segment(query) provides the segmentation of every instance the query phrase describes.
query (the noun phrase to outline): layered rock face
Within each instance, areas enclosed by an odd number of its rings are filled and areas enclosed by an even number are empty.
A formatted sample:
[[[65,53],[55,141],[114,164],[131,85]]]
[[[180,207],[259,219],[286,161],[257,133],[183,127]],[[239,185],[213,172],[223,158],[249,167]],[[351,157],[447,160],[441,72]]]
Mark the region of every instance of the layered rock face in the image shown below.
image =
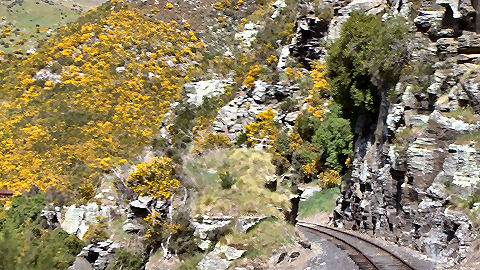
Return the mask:
[[[465,258],[469,245],[479,234],[478,228],[464,210],[454,206],[453,201],[459,196],[466,198],[480,191],[480,148],[479,131],[480,95],[478,73],[480,66],[480,35],[476,33],[477,12],[470,1],[456,0],[425,1],[394,1],[389,4],[396,9],[389,12],[403,14],[414,20],[411,28],[412,36],[409,41],[412,65],[417,67],[412,75],[422,86],[403,79],[396,85],[395,94],[383,96],[378,118],[360,117],[357,123],[352,175],[338,200],[333,219],[335,225],[375,234],[388,240],[420,250],[435,261],[444,265],[455,264]]]

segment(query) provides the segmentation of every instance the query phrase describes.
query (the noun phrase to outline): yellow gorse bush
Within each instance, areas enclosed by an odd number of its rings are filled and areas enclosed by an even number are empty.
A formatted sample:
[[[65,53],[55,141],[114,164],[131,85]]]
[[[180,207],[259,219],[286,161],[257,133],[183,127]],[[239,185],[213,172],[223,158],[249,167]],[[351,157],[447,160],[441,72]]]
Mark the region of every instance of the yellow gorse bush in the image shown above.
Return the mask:
[[[260,66],[258,65],[255,65],[251,66],[247,75],[244,81],[244,85],[247,87],[252,89],[254,87],[254,83],[257,78],[258,78],[260,70]]]
[[[194,141],[194,147],[192,151],[195,153],[197,153],[201,151],[208,150],[223,148],[227,148],[232,146],[232,144],[228,138],[225,134],[218,133],[206,132],[202,137]]]
[[[199,56],[194,53],[203,47],[203,43],[197,39],[193,31],[187,30],[175,23],[166,23],[150,19],[125,4],[115,4],[111,2],[88,13],[76,23],[61,28],[58,34],[52,36],[37,52],[22,59],[2,63],[0,70],[0,177],[0,187],[15,190],[25,190],[34,184],[43,190],[52,185],[69,186],[73,191],[82,183],[88,181],[95,183],[102,172],[117,161],[130,158],[140,151],[160,129],[162,117],[169,110],[171,101],[179,99],[185,74],[180,70],[192,70],[191,60],[199,60]],[[39,70],[56,75],[57,79],[44,82],[37,77]],[[168,64],[175,59],[183,64],[177,65]]]
[[[325,64],[322,62],[314,61],[311,63],[312,71],[310,75],[313,81],[313,88],[309,90],[309,96],[307,96],[305,100],[308,106],[307,110],[313,114],[314,116],[323,120],[323,115],[327,107],[324,105],[326,101],[324,97],[325,94],[328,93],[329,87],[328,83],[325,77],[326,69]]]
[[[146,162],[136,165],[134,169],[130,173],[126,181],[127,186],[137,193],[144,196],[148,195],[154,198],[163,198],[167,199],[171,197],[173,193],[181,184],[175,175],[175,165],[172,159],[165,157],[154,157]]]
[[[308,163],[304,165],[302,165],[302,171],[304,178],[310,179],[313,176],[317,173],[316,161],[314,160],[310,163]]]
[[[248,124],[245,127],[245,131],[249,145],[252,146],[258,143],[263,143],[271,146],[275,140],[278,133],[278,130],[274,121],[275,113],[272,108],[268,108],[267,110],[259,113],[256,117],[256,121]]]
[[[319,185],[323,187],[332,187],[337,186],[340,184],[341,180],[341,176],[339,172],[331,169],[321,173],[318,176],[319,181]]]

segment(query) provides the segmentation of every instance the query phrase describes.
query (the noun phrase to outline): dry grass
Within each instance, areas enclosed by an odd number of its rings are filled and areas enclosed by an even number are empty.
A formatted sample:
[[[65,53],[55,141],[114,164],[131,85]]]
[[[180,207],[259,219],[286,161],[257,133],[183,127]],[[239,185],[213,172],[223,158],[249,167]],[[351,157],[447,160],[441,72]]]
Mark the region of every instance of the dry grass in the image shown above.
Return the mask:
[[[454,118],[463,121],[467,123],[474,124],[480,121],[480,115],[476,114],[472,107],[469,106],[467,107],[456,110],[444,113],[444,116]]]
[[[395,137],[392,142],[395,146],[398,152],[403,156],[405,156],[409,144],[413,139],[418,137],[424,131],[427,126],[427,124],[423,124],[416,127],[406,128],[405,128],[401,130],[395,134]]]
[[[455,143],[458,144],[467,144],[471,142],[473,142],[479,144],[480,142],[480,131],[476,131],[476,132],[467,133],[460,136],[456,139]]]
[[[272,192],[264,187],[264,183],[268,177],[274,175],[275,169],[271,162],[271,154],[261,151],[255,151],[251,149],[234,149],[232,150],[220,150],[214,151],[196,160],[187,164],[187,172],[194,181],[199,191],[199,195],[198,200],[193,210],[193,214],[224,215],[255,215],[255,214],[275,216],[281,218],[283,214],[277,208],[289,209],[290,205],[288,197],[290,193],[286,188],[280,188],[276,192]],[[236,183],[229,189],[222,189],[220,183],[219,172],[224,172],[227,171],[236,179]]]
[[[285,245],[293,244],[295,237],[295,231],[293,226],[282,220],[269,219],[262,222],[247,233],[233,232],[227,235],[218,242],[221,244],[225,244],[236,247],[240,249],[247,249],[247,253],[243,256],[248,258],[267,259],[275,252],[273,251]]]

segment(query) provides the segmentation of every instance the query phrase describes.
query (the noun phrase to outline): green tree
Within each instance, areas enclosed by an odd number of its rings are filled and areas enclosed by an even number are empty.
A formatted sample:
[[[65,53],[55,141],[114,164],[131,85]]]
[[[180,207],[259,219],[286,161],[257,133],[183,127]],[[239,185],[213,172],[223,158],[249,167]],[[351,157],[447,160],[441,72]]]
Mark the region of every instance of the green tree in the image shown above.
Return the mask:
[[[323,157],[326,166],[338,171],[341,171],[347,158],[353,154],[352,146],[353,144],[353,134],[352,134],[349,120],[335,116],[335,117],[328,117],[316,131],[312,140],[315,145],[321,149],[323,149]]]
[[[386,93],[398,80],[401,71],[406,62],[407,54],[405,43],[408,28],[405,22],[400,19],[389,19],[383,22],[381,17],[362,13],[354,12],[343,26],[340,37],[328,48],[327,67],[327,74],[331,88],[331,93],[335,101],[342,105],[351,120],[357,112],[363,113],[374,112],[378,107],[382,95],[382,91]]]

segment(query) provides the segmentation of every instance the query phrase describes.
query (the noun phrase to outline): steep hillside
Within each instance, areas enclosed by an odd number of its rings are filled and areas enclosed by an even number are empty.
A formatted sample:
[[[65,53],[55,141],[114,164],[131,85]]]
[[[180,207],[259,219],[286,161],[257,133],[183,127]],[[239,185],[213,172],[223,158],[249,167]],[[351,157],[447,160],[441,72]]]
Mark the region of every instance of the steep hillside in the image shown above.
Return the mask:
[[[325,257],[352,259],[335,248],[307,241],[294,226],[298,218],[364,232],[419,251],[440,268],[462,263],[471,268],[479,233],[479,115],[477,10],[467,1],[412,1],[362,0],[342,1],[248,0],[156,1],[113,0],[79,14],[99,2],[86,0],[80,7],[72,2],[25,2],[13,2],[1,23],[5,49],[0,56],[0,197],[0,249],[4,255],[0,269],[133,269],[305,269]],[[26,35],[17,24],[34,34],[30,43],[16,43]],[[14,52],[14,46],[35,47],[27,53]],[[51,11],[36,28],[41,12]]]
[[[204,45],[197,39],[194,32],[175,22],[163,23],[146,18],[126,4],[111,3],[88,13],[77,22],[61,29],[39,48],[38,52],[27,57],[12,61],[12,56],[4,56],[2,62],[1,99],[2,165],[1,186],[16,190],[24,190],[34,184],[44,190],[50,185],[58,185],[65,188],[96,183],[101,172],[139,153],[159,130],[163,115],[169,110],[171,102],[180,97],[182,83],[189,80],[188,75],[194,68],[190,63],[196,57],[194,53]]]

